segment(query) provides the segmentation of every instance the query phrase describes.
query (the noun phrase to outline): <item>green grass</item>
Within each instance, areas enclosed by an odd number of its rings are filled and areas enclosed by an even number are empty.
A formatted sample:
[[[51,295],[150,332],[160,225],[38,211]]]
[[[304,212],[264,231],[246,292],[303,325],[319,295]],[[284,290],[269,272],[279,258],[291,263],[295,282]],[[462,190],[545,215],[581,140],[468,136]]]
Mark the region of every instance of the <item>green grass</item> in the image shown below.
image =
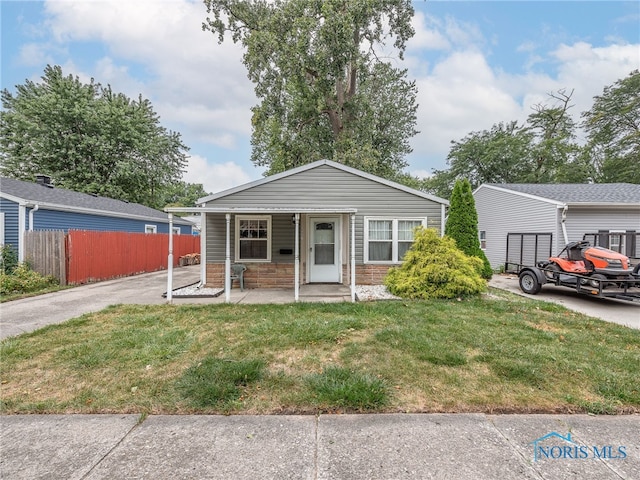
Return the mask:
[[[621,413],[640,412],[640,332],[573,313],[562,307],[493,291],[492,295],[459,301],[418,301],[327,304],[154,306],[118,306],[0,342],[0,408],[3,413],[167,413],[257,413],[376,412],[568,412]]]

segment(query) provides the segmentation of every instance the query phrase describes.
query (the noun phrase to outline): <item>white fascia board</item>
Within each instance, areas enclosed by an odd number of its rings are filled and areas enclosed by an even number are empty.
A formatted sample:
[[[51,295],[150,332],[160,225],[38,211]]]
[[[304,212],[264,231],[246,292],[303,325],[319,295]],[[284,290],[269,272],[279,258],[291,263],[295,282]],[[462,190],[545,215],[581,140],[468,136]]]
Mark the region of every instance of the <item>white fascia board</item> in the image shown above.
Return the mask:
[[[197,200],[196,204],[202,204],[267,183],[318,167],[322,165],[327,165],[335,168],[399,190],[448,206],[449,202],[447,200],[406,186],[341,164],[330,160],[318,160],[318,161],[277,174],[226,190],[217,193]]]
[[[567,203],[555,200],[526,193],[520,192],[506,188],[500,187],[493,185],[482,184],[481,186],[476,189],[473,193],[475,194],[481,188],[486,188],[495,190],[516,195],[527,198],[533,199],[544,202],[552,204],[560,207],[564,207]]]
[[[5,199],[19,204],[27,202],[22,198],[18,197],[17,197],[13,195],[1,192],[0,193],[0,197]]]
[[[596,207],[603,208],[629,209],[636,209],[640,211],[640,203],[616,203],[594,202],[577,202],[573,203],[571,202],[567,202],[567,206],[575,208],[583,207],[588,208]]]

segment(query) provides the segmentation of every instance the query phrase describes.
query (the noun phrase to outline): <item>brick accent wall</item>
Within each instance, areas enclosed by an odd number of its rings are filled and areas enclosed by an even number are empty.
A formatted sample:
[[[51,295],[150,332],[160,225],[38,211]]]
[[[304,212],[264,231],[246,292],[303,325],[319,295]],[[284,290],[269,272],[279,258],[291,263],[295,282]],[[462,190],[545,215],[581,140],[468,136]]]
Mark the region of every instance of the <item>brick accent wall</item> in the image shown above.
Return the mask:
[[[383,285],[383,280],[388,270],[392,266],[388,265],[379,265],[368,264],[364,265],[356,265],[356,285]]]
[[[245,288],[293,288],[294,278],[294,265],[278,263],[248,263],[244,276]],[[356,285],[381,285],[390,265],[373,265],[356,265]],[[216,288],[224,288],[224,264],[207,264],[207,287]],[[349,264],[343,264],[343,284],[350,285]],[[306,269],[305,264],[300,264],[300,274],[302,283],[306,283],[305,273]],[[237,280],[234,284],[234,288],[239,287]]]

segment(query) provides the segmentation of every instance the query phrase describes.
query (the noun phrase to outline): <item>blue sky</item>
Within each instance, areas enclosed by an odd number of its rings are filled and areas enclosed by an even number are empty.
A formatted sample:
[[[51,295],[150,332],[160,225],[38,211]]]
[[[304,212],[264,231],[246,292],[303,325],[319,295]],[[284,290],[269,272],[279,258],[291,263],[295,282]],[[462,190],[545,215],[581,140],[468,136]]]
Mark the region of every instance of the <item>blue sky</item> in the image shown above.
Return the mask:
[[[189,0],[61,0],[36,2],[1,0],[2,55],[1,86],[11,91],[27,79],[38,80],[47,64],[62,66],[64,72],[87,81],[91,78],[133,98],[140,94],[151,100],[164,126],[181,133],[191,155],[184,180],[203,184],[208,192],[219,191],[261,177],[263,171],[250,163],[250,107],[258,103],[241,61],[242,49],[230,42],[219,45],[213,35],[200,29],[207,12],[202,2]],[[444,169],[451,142],[464,138],[469,132],[489,129],[497,122],[526,119],[535,104],[549,104],[548,93],[561,89],[574,90],[572,114],[576,120],[592,105],[593,97],[640,66],[640,2],[634,1],[414,1],[416,34],[409,44],[404,61],[396,63],[409,69],[409,77],[418,83],[418,134],[412,141],[413,152],[408,158],[410,172],[424,177],[434,169]]]

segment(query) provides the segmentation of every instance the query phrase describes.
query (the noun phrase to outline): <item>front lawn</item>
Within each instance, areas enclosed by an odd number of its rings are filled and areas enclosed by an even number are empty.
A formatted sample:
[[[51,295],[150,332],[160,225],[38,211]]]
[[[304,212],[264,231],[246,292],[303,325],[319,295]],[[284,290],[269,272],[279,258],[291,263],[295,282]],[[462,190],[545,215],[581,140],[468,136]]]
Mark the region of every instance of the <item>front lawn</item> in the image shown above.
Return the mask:
[[[94,413],[135,412],[152,414],[213,413],[417,412],[561,412],[625,413],[640,412],[640,331],[595,320],[556,305],[529,300],[492,290],[490,295],[470,300],[321,304],[175,306],[118,306],[0,343],[1,404],[3,413]]]

